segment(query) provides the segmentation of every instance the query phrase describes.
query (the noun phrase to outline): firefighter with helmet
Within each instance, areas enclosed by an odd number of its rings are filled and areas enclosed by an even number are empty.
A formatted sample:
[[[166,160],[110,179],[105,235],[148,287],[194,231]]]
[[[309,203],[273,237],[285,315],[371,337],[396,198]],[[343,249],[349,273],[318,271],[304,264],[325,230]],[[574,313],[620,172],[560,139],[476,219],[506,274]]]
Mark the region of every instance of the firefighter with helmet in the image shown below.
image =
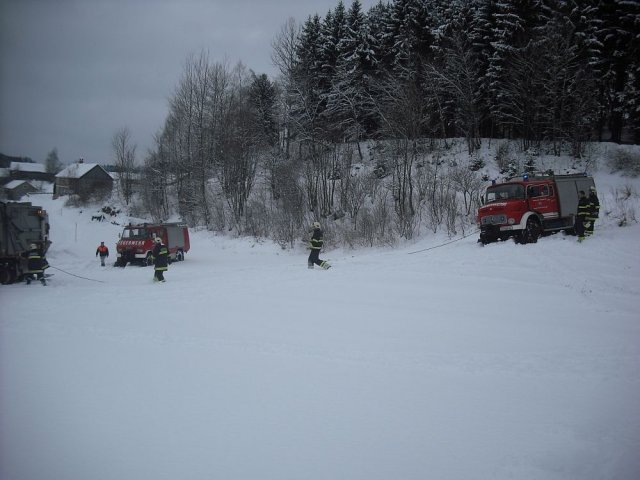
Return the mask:
[[[159,282],[165,282],[164,276],[164,272],[168,270],[168,250],[166,245],[164,245],[160,236],[155,236],[155,245],[152,253],[154,261],[154,281]]]
[[[589,203],[589,209],[588,213],[586,217],[585,230],[585,235],[588,237],[593,235],[594,229],[594,225],[596,220],[599,216],[600,203],[597,195],[595,186],[591,186],[589,195],[588,199]]]
[[[587,220],[586,220],[590,210],[590,206],[589,201],[586,196],[584,191],[580,189],[579,194],[579,198],[577,208],[577,214],[575,220],[575,231],[578,236],[578,242],[582,242],[585,238],[585,233]]]
[[[319,266],[324,269],[330,268],[330,264],[327,262],[319,259],[319,254],[323,246],[323,232],[320,223],[316,221],[312,225],[312,235],[310,240],[309,247],[311,250],[310,254],[308,258],[308,269],[314,269],[314,264]]]
[[[25,276],[26,284],[29,285],[34,277],[34,274],[44,287],[46,285],[46,281],[44,271],[49,266],[44,254],[41,254],[37,244],[30,244],[30,249],[28,253],[27,262],[27,272]]]

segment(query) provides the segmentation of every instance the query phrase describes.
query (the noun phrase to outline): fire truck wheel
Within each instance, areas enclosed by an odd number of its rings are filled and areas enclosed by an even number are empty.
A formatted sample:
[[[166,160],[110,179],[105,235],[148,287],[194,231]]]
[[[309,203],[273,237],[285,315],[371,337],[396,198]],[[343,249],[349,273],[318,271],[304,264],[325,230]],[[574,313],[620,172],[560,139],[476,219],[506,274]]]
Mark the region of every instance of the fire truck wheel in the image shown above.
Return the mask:
[[[148,252],[146,257],[143,262],[143,266],[149,266],[153,265],[152,254],[151,252]]]
[[[532,217],[527,220],[526,228],[522,232],[522,244],[531,243],[536,243],[541,233],[541,229],[540,224],[535,218]]]
[[[184,259],[184,252],[181,250],[179,250],[176,252],[175,261],[183,261]]]

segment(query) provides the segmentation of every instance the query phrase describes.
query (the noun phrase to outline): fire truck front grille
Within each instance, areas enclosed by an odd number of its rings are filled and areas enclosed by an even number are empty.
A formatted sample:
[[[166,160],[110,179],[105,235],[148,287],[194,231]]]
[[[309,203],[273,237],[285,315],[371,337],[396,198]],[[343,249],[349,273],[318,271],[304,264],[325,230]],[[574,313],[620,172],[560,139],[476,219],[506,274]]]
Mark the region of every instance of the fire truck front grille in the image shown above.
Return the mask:
[[[506,224],[507,220],[506,215],[489,215],[491,216],[486,216],[481,219],[482,226],[483,225],[487,225]]]

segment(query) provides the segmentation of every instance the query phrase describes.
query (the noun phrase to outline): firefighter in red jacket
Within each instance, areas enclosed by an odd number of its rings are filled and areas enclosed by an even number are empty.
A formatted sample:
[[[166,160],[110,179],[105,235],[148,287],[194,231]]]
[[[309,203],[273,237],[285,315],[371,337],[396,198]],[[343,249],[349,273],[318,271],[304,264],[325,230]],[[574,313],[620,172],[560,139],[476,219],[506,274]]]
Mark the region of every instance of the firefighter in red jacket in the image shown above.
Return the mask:
[[[154,281],[161,282],[165,282],[164,276],[164,272],[168,270],[168,250],[166,246],[162,242],[162,240],[158,235],[155,239],[155,246],[152,253],[154,260]]]
[[[96,253],[96,257],[100,256],[101,266],[105,267],[105,259],[109,256],[109,251],[108,247],[104,245],[104,242],[100,242],[102,243],[97,247]]]

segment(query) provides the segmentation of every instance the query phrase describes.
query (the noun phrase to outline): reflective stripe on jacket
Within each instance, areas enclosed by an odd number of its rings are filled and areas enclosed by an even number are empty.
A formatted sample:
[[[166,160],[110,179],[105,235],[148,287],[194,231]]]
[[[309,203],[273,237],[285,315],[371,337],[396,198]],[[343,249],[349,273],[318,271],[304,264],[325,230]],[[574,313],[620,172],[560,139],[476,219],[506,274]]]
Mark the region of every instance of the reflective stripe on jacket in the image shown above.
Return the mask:
[[[577,215],[580,217],[585,218],[589,215],[590,209],[590,204],[587,198],[583,197],[579,199],[577,210]]]
[[[598,197],[595,193],[591,193],[588,198],[589,204],[589,209],[588,220],[594,220],[599,218],[599,214],[600,204]]]
[[[160,244],[155,246],[153,251],[155,271],[166,271],[168,268],[168,253],[169,253],[167,248],[164,244]]]
[[[44,269],[48,268],[48,264],[45,258],[40,255],[37,251],[30,251],[29,254],[27,263],[28,273],[43,273]]]
[[[309,245],[311,249],[315,249],[319,250],[322,249],[323,245],[323,233],[321,229],[314,229]]]

